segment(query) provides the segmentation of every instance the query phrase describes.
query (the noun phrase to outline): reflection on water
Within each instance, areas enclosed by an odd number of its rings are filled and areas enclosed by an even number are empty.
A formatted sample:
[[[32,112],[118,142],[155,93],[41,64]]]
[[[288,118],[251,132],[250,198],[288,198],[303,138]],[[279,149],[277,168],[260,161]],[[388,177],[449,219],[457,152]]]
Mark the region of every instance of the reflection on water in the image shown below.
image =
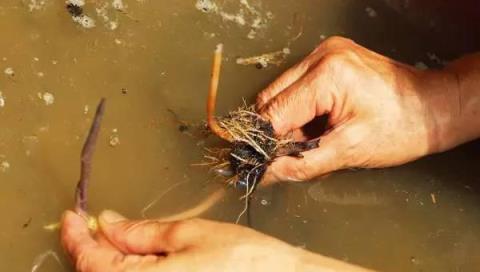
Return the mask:
[[[336,34],[347,36],[373,49],[412,64],[435,67],[479,45],[464,35],[464,28],[455,32],[455,24],[449,23],[448,33],[441,32],[445,23],[433,16],[430,24],[414,25],[416,16],[404,16],[380,1],[235,1],[231,0],[217,1],[87,1],[82,11],[95,21],[95,27],[85,28],[73,20],[62,1],[4,0],[0,3],[0,113],[0,211],[4,218],[0,227],[0,271],[71,271],[59,245],[57,233],[44,231],[43,226],[57,221],[64,209],[72,206],[74,187],[78,177],[80,149],[92,118],[94,108],[100,97],[107,97],[107,110],[95,159],[90,195],[90,205],[94,213],[109,207],[135,218],[167,215],[188,208],[213,191],[214,178],[204,169],[191,166],[201,160],[204,147],[216,143],[211,139],[204,139],[192,124],[200,124],[203,119],[212,48],[221,41],[226,45],[226,58],[220,89],[219,113],[240,106],[243,98],[250,99],[281,72],[304,56],[326,37]],[[457,150],[394,169],[369,171],[348,171],[331,175],[320,183],[285,184],[259,191],[252,203],[252,223],[255,228],[300,246],[338,258],[389,271],[471,271],[480,264],[474,253],[479,251],[478,178],[479,145],[471,144]],[[232,192],[206,216],[220,220],[233,221],[244,206]],[[273,52],[286,52],[278,62],[268,63],[264,69],[237,64],[237,58],[247,59]],[[408,15],[410,9],[401,7],[400,12]]]

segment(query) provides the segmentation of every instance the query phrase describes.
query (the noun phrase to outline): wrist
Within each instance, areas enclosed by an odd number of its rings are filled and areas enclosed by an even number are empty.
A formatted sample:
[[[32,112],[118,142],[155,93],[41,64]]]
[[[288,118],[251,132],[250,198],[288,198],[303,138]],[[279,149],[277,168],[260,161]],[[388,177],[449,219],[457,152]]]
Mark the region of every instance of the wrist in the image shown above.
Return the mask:
[[[457,145],[458,139],[455,129],[455,123],[460,113],[459,106],[459,99],[458,78],[455,73],[447,70],[425,71],[421,79],[421,85],[420,96],[424,98],[425,112],[424,113],[430,146],[430,153],[438,153],[449,149]]]
[[[431,135],[429,135],[432,140],[432,153],[444,151],[464,143],[480,137],[480,55],[472,55],[456,61],[451,64],[441,71],[430,71],[426,72],[426,79],[423,88],[426,95],[427,107],[431,117]]]

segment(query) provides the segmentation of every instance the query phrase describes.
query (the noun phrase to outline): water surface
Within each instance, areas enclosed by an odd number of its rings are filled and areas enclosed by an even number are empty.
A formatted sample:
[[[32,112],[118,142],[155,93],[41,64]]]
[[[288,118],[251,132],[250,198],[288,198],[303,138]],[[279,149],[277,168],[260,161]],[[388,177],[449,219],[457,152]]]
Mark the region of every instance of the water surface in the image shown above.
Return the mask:
[[[379,52],[411,64],[439,67],[446,61],[479,48],[478,28],[465,28],[466,20],[455,21],[459,16],[445,16],[442,10],[433,8],[427,13],[396,1],[312,0],[293,1],[249,0],[250,8],[234,0],[214,1],[218,9],[207,13],[199,10],[196,1],[173,1],[124,0],[125,7],[120,11],[112,7],[112,1],[86,1],[85,13],[95,20],[95,27],[87,29],[74,22],[66,10],[63,1],[3,0],[0,4],[0,123],[0,212],[3,218],[0,228],[0,271],[72,271],[58,241],[58,232],[46,232],[42,226],[58,221],[63,210],[72,206],[74,188],[79,172],[79,154],[97,103],[102,96],[107,98],[107,109],[94,162],[93,180],[90,189],[90,208],[94,214],[108,207],[133,218],[167,215],[194,205],[214,189],[216,181],[206,170],[191,165],[202,160],[203,149],[214,141],[198,137],[192,125],[188,131],[178,128],[182,125],[200,124],[205,117],[205,104],[212,50],[219,41],[225,44],[226,56],[220,87],[218,112],[223,113],[242,104],[242,98],[252,102],[255,95],[279,74],[311,51],[320,42],[330,35],[344,35]],[[259,191],[252,202],[252,227],[309,250],[385,271],[472,271],[480,265],[476,252],[480,251],[479,175],[480,147],[477,142],[449,152],[393,169],[335,173],[320,181],[301,184],[286,184]],[[289,48],[283,63],[262,69],[236,64],[236,59],[277,51]],[[214,208],[206,217],[233,222],[243,207],[238,194],[231,192],[224,201]],[[33,267],[43,256],[47,256],[41,266]]]

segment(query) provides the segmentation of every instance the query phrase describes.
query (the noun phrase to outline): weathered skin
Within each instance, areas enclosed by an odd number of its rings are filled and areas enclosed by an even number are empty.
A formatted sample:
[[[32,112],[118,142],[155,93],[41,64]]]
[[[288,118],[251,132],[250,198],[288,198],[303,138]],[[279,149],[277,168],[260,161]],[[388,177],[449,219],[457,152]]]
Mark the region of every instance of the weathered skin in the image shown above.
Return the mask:
[[[286,157],[279,158],[273,162],[267,171],[264,182],[268,183],[276,181],[302,181],[344,168],[379,168],[403,164],[433,153],[442,152],[480,136],[480,54],[465,57],[449,65],[446,69],[422,71],[375,53],[347,39],[334,37],[324,42],[300,63],[288,70],[258,96],[257,106],[264,117],[271,121],[276,133],[282,135],[293,131],[299,140],[303,139],[301,128],[315,117],[328,114],[329,118],[329,129],[321,138],[321,145],[317,148],[303,153],[304,160]]]

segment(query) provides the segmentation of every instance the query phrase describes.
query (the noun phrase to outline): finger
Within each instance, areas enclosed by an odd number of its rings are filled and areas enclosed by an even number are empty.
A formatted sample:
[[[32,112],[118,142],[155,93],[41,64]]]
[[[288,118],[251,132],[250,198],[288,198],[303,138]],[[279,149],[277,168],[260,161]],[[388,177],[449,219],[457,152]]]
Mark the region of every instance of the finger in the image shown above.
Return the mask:
[[[280,135],[284,135],[292,131],[300,128],[318,116],[328,113],[332,110],[334,98],[332,94],[332,85],[331,80],[326,73],[328,72],[320,65],[272,99],[261,111],[260,114],[270,121],[276,133]],[[322,85],[322,89],[318,88]]]
[[[201,238],[203,226],[200,226],[200,221],[195,219],[168,223],[163,223],[156,220],[130,221],[125,219],[116,213],[111,211],[104,211],[99,218],[100,227],[110,242],[124,252],[131,254],[149,254],[170,253],[183,250],[194,244],[197,240]]]
[[[64,247],[70,255],[74,259],[82,252],[86,249],[94,247],[98,245],[96,241],[92,238],[85,219],[72,211],[66,211],[63,216],[61,230],[61,241]]]
[[[359,47],[353,41],[345,38],[333,36],[324,41],[318,46],[302,61],[285,72],[273,82],[257,96],[256,106],[259,111],[266,105],[276,96],[302,77],[318,63],[324,56],[330,52],[347,48],[352,48]]]
[[[302,61],[289,69],[281,75],[266,88],[257,96],[256,105],[257,110],[260,110],[272,99],[306,74],[323,56],[323,52],[317,48],[311,53]]]
[[[120,265],[120,263],[113,262],[116,260],[122,259],[123,255],[119,252],[109,247],[103,247],[92,238],[86,222],[84,218],[71,211],[67,211],[63,216],[61,234],[61,238],[63,246],[75,262],[78,271],[112,271],[113,265]]]
[[[342,134],[335,131],[333,131],[325,136],[321,137],[319,147],[302,153],[303,158],[297,158],[285,156],[278,158],[268,167],[261,184],[266,186],[279,181],[284,181],[297,182],[304,181],[347,167],[348,162],[345,158],[346,150],[349,145]]]
[[[117,250],[119,249],[115,247],[101,231],[97,231],[95,234],[94,238],[97,242],[99,246],[111,249]]]
[[[76,213],[71,211],[66,211],[63,217],[62,228],[62,235],[61,235],[64,248],[66,248],[68,252],[81,251],[82,249],[78,247],[89,247],[100,246],[108,248],[114,249],[113,245],[109,241],[102,232],[98,231],[92,235],[87,223],[85,217]],[[85,216],[89,216],[86,213]],[[77,254],[71,254],[74,255],[79,255]],[[78,249],[73,249],[76,247]]]
[[[256,101],[256,106],[257,110],[261,110],[269,101],[296,81],[304,75],[308,70],[311,65],[309,61],[305,60],[300,63],[294,66],[285,72],[281,75],[274,81],[267,86],[263,91],[258,94]]]

